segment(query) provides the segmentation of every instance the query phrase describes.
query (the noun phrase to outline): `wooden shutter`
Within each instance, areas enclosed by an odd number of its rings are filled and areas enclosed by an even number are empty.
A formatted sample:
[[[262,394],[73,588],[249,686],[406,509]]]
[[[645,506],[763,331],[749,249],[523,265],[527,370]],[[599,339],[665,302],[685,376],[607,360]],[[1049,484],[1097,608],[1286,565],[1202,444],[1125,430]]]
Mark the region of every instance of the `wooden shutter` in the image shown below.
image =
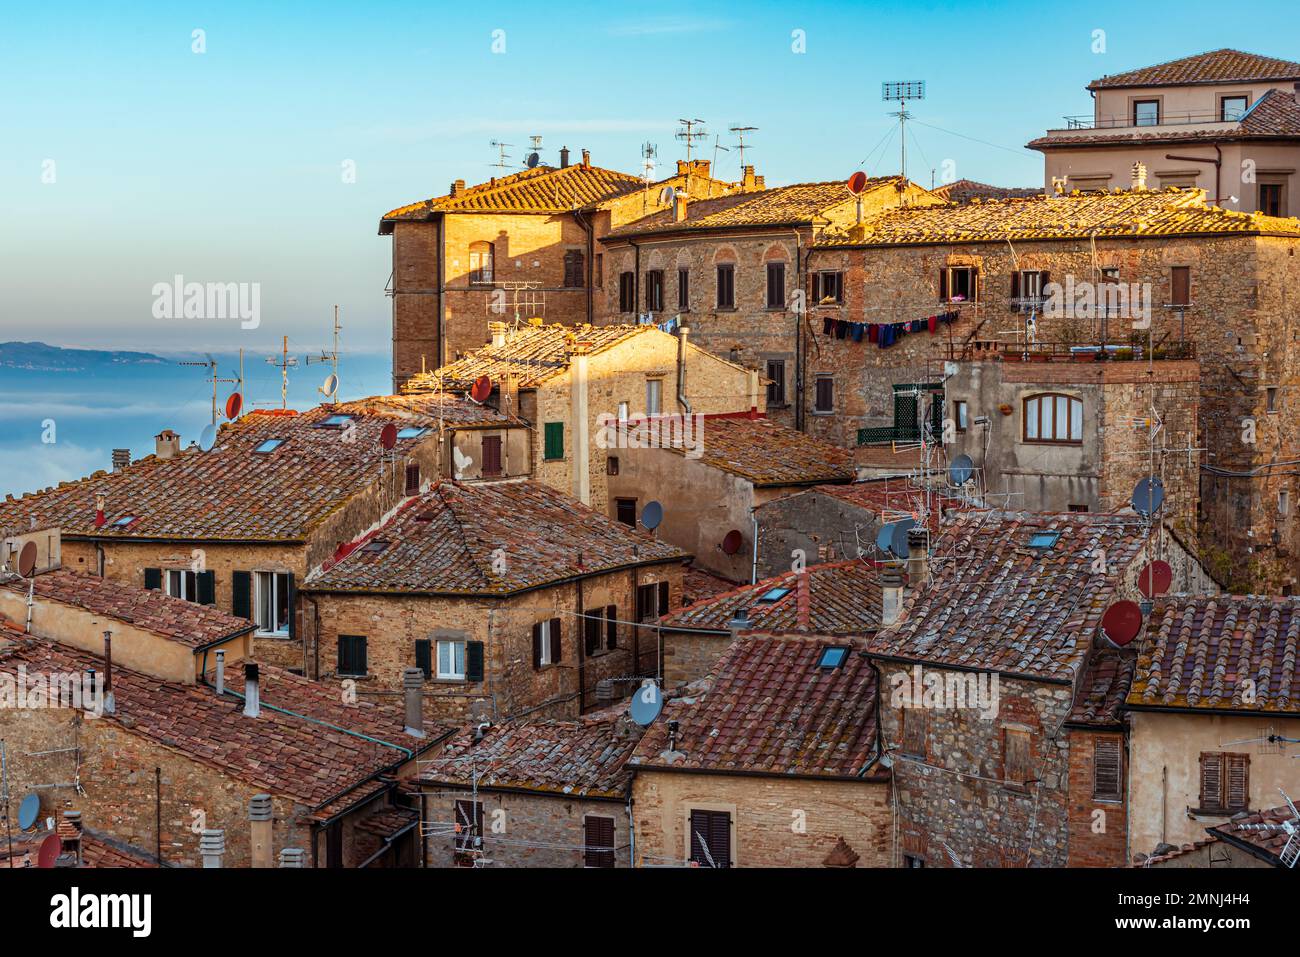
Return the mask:
[[[421,669],[426,679],[433,677],[432,658],[432,641],[428,639],[415,639],[415,666]]]
[[[251,602],[252,580],[251,571],[232,571],[232,615],[251,619]]]
[[[562,656],[561,627],[561,621],[558,617],[550,620],[550,640],[551,664],[560,663]]]
[[[157,590],[162,590],[162,573],[160,568],[144,568],[144,589]]]
[[[290,638],[296,637],[297,626],[296,589],[295,577],[293,573],[286,573],[287,587],[287,611],[288,633]]]
[[[183,573],[185,581],[185,597],[192,602],[197,602],[197,574],[192,571],[187,571]]]
[[[348,675],[365,675],[367,671],[367,644],[365,636],[347,635],[338,635],[338,673]]]
[[[980,297],[979,291],[980,281],[980,276],[978,268],[970,268],[970,301],[977,302]]]
[[[1215,752],[1203,752],[1200,756],[1200,808],[1215,810],[1224,808],[1224,793],[1223,754]]]
[[[669,588],[669,584],[667,581],[658,583],[658,614],[661,616],[668,614],[670,597]]]
[[[584,821],[585,867],[611,868],[615,866],[614,853],[614,818],[588,816]]]
[[[617,607],[613,605],[606,606],[606,647],[614,650],[617,646]]]
[[[923,708],[916,707],[908,707],[901,710],[902,730],[902,750],[906,753],[924,757],[927,753],[926,740],[926,714]]]
[[[730,867],[731,863],[730,832],[730,815],[726,812],[694,810],[690,814],[691,833],[690,838],[691,860],[703,866]]]
[[[482,682],[484,675],[484,643],[480,641],[466,641],[465,646],[465,681],[470,682]]]
[[[1021,279],[1019,270],[1013,270],[1011,274],[1011,308],[1013,312],[1020,312],[1020,304],[1016,301],[1021,295]]]
[[[1120,738],[1103,738],[1094,740],[1093,751],[1093,798],[1104,800],[1119,800],[1122,796],[1122,754]]]
[[[1247,809],[1249,802],[1249,755],[1240,753],[1228,753],[1224,754],[1226,769],[1226,809],[1233,812]]]
[[[948,269],[945,267],[939,269],[939,300],[946,302],[949,298],[949,292]]]
[[[1030,777],[1030,733],[1019,729],[1004,729],[1004,781],[1011,786],[1022,786]]]
[[[583,620],[583,629],[585,653],[590,655],[600,650],[602,625],[600,618],[592,611],[587,611]]]
[[[482,440],[482,474],[486,477],[499,476],[502,471],[501,440],[500,436],[485,436]]]
[[[533,667],[536,671],[541,668],[542,647],[542,623],[534,623],[532,628],[533,648]]]
[[[420,483],[420,467],[418,463],[409,463],[405,469],[405,494],[412,495],[419,493]]]
[[[564,455],[564,422],[547,422],[544,428],[544,458],[548,460],[562,459]]]
[[[1171,287],[1172,296],[1171,303],[1175,305],[1190,305],[1190,267],[1171,267]]]
[[[213,571],[207,570],[197,574],[197,603],[204,605],[215,605],[215,577]]]

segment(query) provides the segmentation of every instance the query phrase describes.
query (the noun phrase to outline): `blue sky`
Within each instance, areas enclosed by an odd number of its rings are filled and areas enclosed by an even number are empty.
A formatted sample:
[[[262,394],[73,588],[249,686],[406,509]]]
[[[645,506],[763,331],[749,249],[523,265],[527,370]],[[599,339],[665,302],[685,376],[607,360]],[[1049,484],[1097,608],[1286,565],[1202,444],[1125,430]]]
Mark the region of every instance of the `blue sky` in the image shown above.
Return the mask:
[[[283,333],[300,352],[327,343],[332,303],[341,304],[347,349],[387,351],[389,241],[376,235],[377,218],[387,209],[444,192],[451,179],[479,180],[493,174],[491,138],[512,142],[517,163],[531,134],[544,136],[543,161],[555,162],[559,147],[590,148],[596,164],[637,171],[642,141],[658,143],[661,168],[684,154],[672,136],[679,116],[701,117],[730,144],[729,125],[758,126],[750,159],[771,184],[843,178],[859,167],[877,174],[897,169],[897,139],[868,159],[894,122],[879,97],[881,80],[925,79],[929,87],[909,140],[909,173],[923,185],[951,159],[956,175],[1004,185],[1041,185],[1041,156],[1020,148],[1044,129],[1092,107],[1084,86],[1093,77],[1223,46],[1300,60],[1300,27],[1294,17],[1222,16],[1222,6],[1193,0],[1166,8],[1103,2],[1082,9],[1034,3],[746,3],[632,8],[613,4],[274,3],[8,5],[0,35],[0,213],[0,339],[41,339],[58,344],[155,350],[276,348]],[[262,325],[245,331],[235,321],[154,319],[151,287],[178,274],[194,282],[261,282]],[[719,154],[722,173],[736,173],[735,151]],[[205,31],[206,53],[192,53],[193,30]],[[1106,53],[1093,53],[1093,30],[1105,30]],[[806,53],[792,52],[795,30],[805,31]],[[343,183],[343,163],[355,162],[356,182]],[[491,52],[496,30],[504,31],[505,53]],[[52,159],[55,182],[41,182]]]

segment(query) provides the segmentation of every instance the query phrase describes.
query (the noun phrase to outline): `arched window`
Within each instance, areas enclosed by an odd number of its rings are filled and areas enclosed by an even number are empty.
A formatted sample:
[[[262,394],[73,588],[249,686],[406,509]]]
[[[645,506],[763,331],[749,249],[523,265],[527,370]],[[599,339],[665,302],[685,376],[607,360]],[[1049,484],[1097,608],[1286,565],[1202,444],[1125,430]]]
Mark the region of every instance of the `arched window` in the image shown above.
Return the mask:
[[[494,268],[494,244],[486,241],[471,242],[469,253],[469,281],[473,284],[489,284],[493,282]]]
[[[1083,430],[1083,402],[1078,398],[1062,394],[1046,393],[1026,397],[1023,404],[1024,420],[1023,436],[1025,442],[1035,442],[1077,444],[1082,442]]]

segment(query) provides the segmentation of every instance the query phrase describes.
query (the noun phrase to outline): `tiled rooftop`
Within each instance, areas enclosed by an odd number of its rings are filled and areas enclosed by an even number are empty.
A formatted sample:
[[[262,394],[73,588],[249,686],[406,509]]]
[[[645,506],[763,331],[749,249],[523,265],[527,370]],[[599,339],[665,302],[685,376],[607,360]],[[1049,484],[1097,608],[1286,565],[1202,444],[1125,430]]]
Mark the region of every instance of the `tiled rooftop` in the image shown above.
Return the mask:
[[[1231,821],[1207,829],[1208,834],[1248,850],[1278,867],[1284,866],[1278,858],[1291,837],[1281,824],[1288,821],[1299,827],[1299,823],[1286,805],[1261,811],[1256,811],[1234,817]],[[1257,825],[1270,825],[1263,829],[1257,829]]]
[[[859,635],[878,629],[880,620],[879,570],[855,559],[845,561],[808,566],[804,574],[788,573],[735,589],[690,605],[661,618],[662,626],[682,629],[727,631],[731,620],[741,611],[747,611],[752,624],[748,630],[776,633],[796,632],[815,635]]]
[[[919,522],[924,516],[926,525],[934,532],[938,531],[943,510],[964,507],[962,500],[948,497],[937,491],[928,492],[905,479],[895,478],[878,478],[841,485],[837,484],[817,486],[808,491],[830,496],[873,513],[883,523],[898,520],[908,514]]]
[[[30,586],[37,597],[62,604],[81,608],[96,615],[115,619],[193,648],[199,648],[252,630],[253,626],[248,620],[223,613],[216,608],[169,596],[160,591],[140,588],[92,575],[60,570],[38,575],[31,579],[11,580],[0,586],[24,595]]]
[[[804,433],[764,418],[741,415],[710,415],[705,417],[700,438],[701,454],[698,460],[712,467],[738,476],[757,486],[779,486],[851,481],[855,475],[852,452],[816,439]],[[686,448],[664,445],[673,453],[686,455]]]
[[[849,649],[840,666],[822,669],[817,664],[828,643],[815,638],[756,635],[742,638],[730,645],[718,662],[708,688],[703,694],[668,700],[663,715],[651,725],[631,760],[638,767],[858,779],[874,761],[877,745],[875,671],[860,653],[865,645],[849,638],[830,643]],[[684,756],[664,756],[668,745],[668,720],[680,722],[676,747]]]
[[[305,591],[349,591],[500,595],[621,567],[687,559],[682,550],[600,514],[547,485],[529,480],[465,483],[442,481],[408,504],[368,539],[389,543],[379,550],[357,548],[336,564],[308,578],[301,588]],[[494,553],[501,548],[505,573],[496,574]]]
[[[1087,88],[1093,90],[1124,87],[1139,87],[1217,83],[1251,83],[1300,79],[1300,63],[1224,48],[1120,73],[1108,75],[1092,82]]]
[[[1068,721],[1070,725],[1095,728],[1116,728],[1122,726],[1124,704],[1132,682],[1136,658],[1131,649],[1095,648],[1091,654],[1079,684]]]
[[[932,548],[931,581],[915,596],[898,625],[879,633],[872,641],[872,651],[884,657],[995,671],[1007,675],[1070,682],[1083,663],[1104,611],[1113,602],[1119,577],[1138,557],[1146,532],[1145,523],[1133,515],[991,512],[960,513],[945,529]],[[1111,570],[1105,576],[1091,572],[1095,551],[1105,549]],[[1034,535],[1048,532],[1060,533],[1051,546],[1040,548],[1029,545]]]
[[[487,728],[483,740],[475,745],[473,729],[468,729],[449,741],[439,756],[422,764],[421,780],[427,785],[469,786],[475,773],[481,788],[505,787],[572,796],[625,798],[631,776],[625,764],[643,734],[642,729],[626,717],[626,706],[618,706],[574,720],[519,721]]]
[[[948,184],[943,185],[933,190],[934,194],[952,202],[961,203],[977,198],[987,200],[1034,196],[1043,192],[1043,187],[1000,187],[968,179],[960,179]]]
[[[913,206],[887,210],[858,227],[823,230],[815,245],[827,247],[952,244],[966,242],[1100,239],[1239,234],[1276,234],[1300,237],[1300,220],[1232,211],[1206,205],[1204,190],[1171,188],[1163,190],[1138,190],[987,201],[933,206]]]
[[[1222,595],[1214,597],[1171,596],[1157,604],[1137,645],[1137,667],[1128,701],[1130,708],[1191,708],[1207,711],[1236,711],[1278,713],[1300,713],[1300,670],[1296,666],[1300,648],[1300,598]]]
[[[736,583],[715,574],[693,562],[686,567],[683,576],[683,604],[688,605],[711,598],[730,591],[737,587]]]

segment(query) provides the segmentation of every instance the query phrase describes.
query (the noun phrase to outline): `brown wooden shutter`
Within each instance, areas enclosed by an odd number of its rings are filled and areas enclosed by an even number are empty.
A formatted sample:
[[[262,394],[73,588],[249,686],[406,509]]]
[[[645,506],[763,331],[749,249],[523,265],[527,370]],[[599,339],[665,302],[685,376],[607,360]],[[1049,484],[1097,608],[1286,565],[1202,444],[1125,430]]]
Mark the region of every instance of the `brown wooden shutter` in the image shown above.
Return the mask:
[[[236,570],[232,572],[232,614],[237,617],[252,619],[252,579],[251,572]]]
[[[1121,782],[1122,778],[1121,741],[1117,738],[1094,739],[1093,756],[1093,795],[1095,799],[1110,800],[1119,800],[1122,796]]]
[[[542,623],[535,623],[532,628],[533,648],[533,667],[536,671],[541,668],[542,647]]]
[[[1247,809],[1249,804],[1249,755],[1238,753],[1228,753],[1224,755],[1226,767],[1226,809],[1232,812]]]
[[[561,630],[561,619],[555,618],[550,620],[550,639],[551,663],[554,664],[561,662],[562,653]]]
[[[1020,304],[1014,300],[1019,298],[1021,294],[1021,290],[1020,275],[1019,271],[1013,270],[1011,277],[1011,297],[1013,301],[1011,302],[1012,311],[1016,312],[1020,312]]]
[[[978,268],[970,268],[970,301],[975,302],[979,301],[980,297],[980,274]]]
[[[902,726],[902,750],[906,753],[923,757],[927,754],[926,741],[926,712],[920,707],[908,707],[901,710]]]
[[[669,584],[667,581],[658,583],[658,614],[661,616],[668,614],[670,597]]]
[[[1190,292],[1190,267],[1171,267],[1171,286],[1172,298],[1171,303],[1175,305],[1187,305],[1191,303]]]
[[[606,645],[607,649],[615,649],[617,645],[617,608],[615,605],[608,605],[606,609],[607,628]]]
[[[939,270],[939,297],[941,301],[948,302],[949,296],[948,271],[946,267]]]
[[[611,868],[615,866],[614,851],[614,818],[592,816],[584,819],[585,867]]]
[[[1223,807],[1223,754],[1215,752],[1203,752],[1200,756],[1200,807],[1204,809],[1219,809]]]
[[[691,860],[703,866],[712,866],[721,868],[730,867],[731,863],[730,834],[730,816],[727,812],[698,810],[692,809],[690,816],[691,833],[690,838]]]
[[[502,471],[501,440],[500,436],[485,436],[482,440],[482,474],[486,477],[492,477],[499,476]]]
[[[1029,779],[1030,753],[1030,733],[1019,729],[1004,729],[1004,781],[1011,786],[1022,786]]]

